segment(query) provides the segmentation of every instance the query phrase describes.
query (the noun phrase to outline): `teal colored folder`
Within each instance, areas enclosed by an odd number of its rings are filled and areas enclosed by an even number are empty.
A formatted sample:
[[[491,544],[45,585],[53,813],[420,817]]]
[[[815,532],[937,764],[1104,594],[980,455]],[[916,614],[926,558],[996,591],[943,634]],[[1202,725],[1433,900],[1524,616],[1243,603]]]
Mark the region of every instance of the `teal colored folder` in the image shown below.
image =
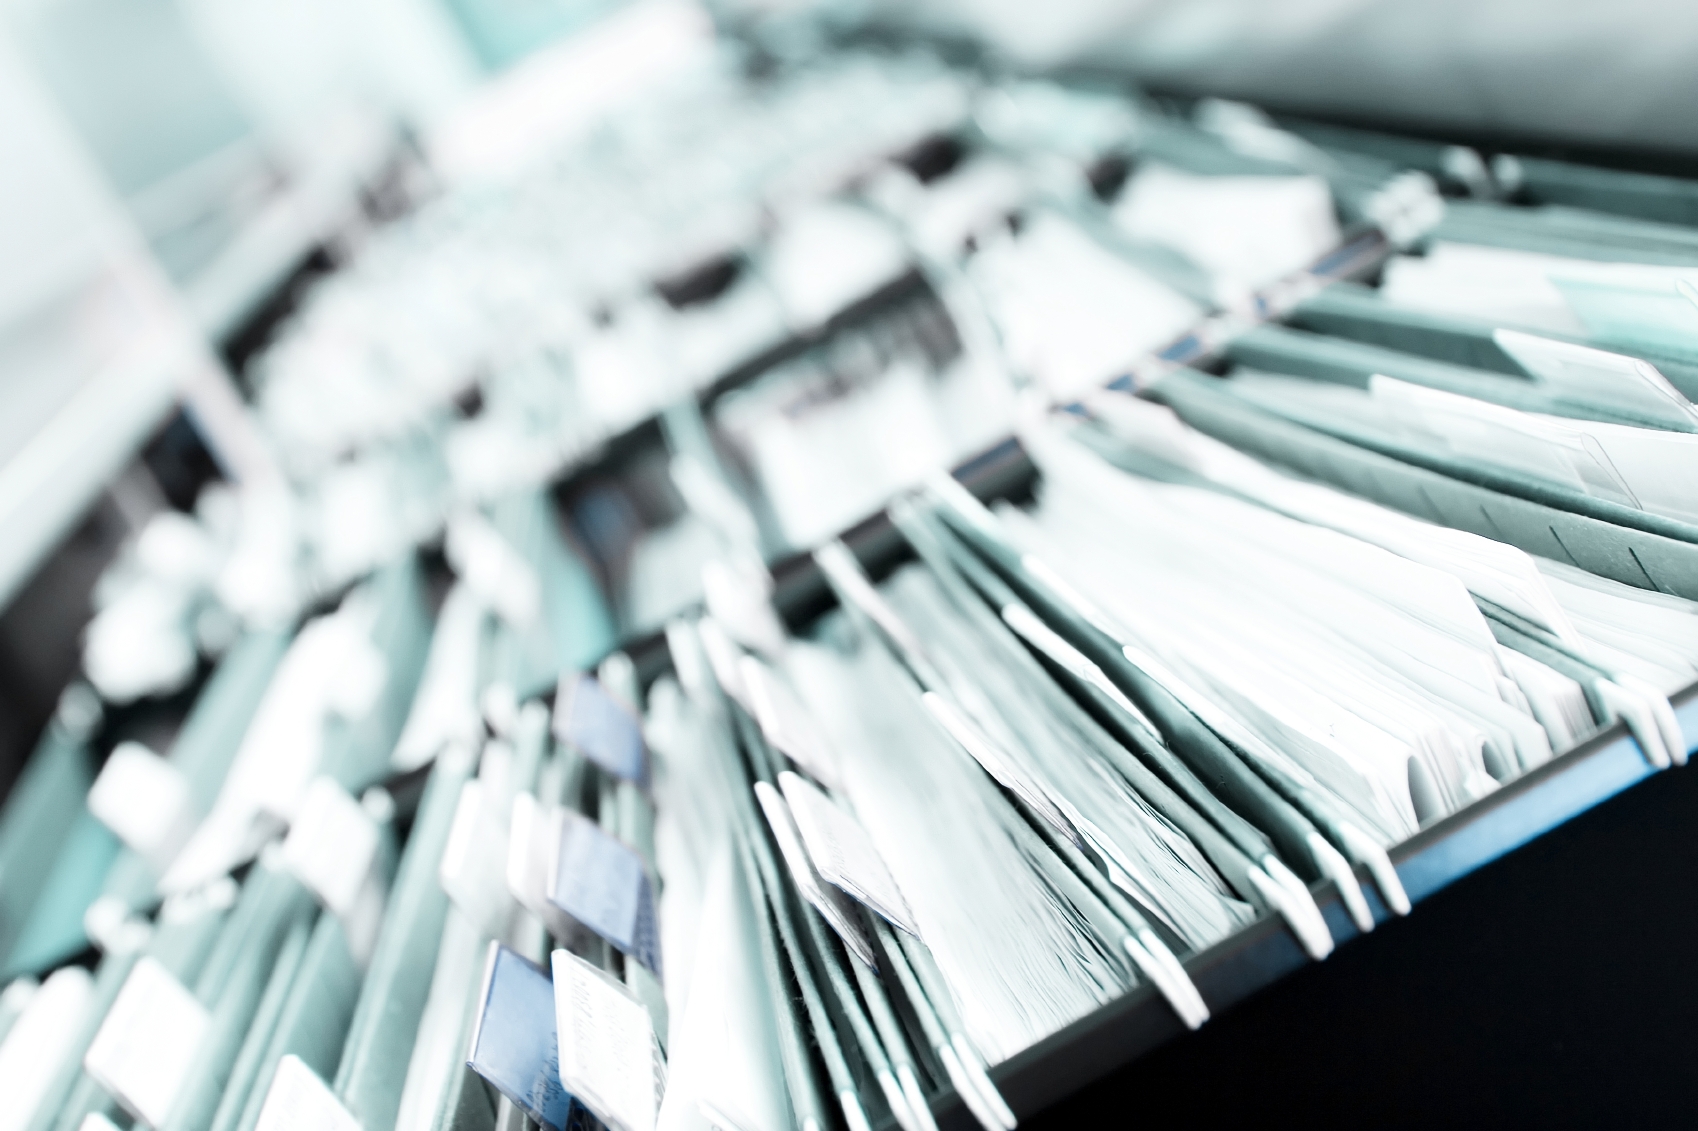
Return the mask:
[[[1233,396],[1221,380],[1190,371],[1178,371],[1162,381],[1153,393],[1192,426],[1238,448],[1309,477],[1435,523],[1473,532],[1629,584],[1698,600],[1698,545],[1644,530],[1619,525],[1526,498],[1518,497],[1394,459],[1292,422]]]
[[[209,810],[222,785],[248,727],[292,639],[291,631],[261,630],[246,633],[226,652],[194,703],[167,757],[187,779],[197,813]]]
[[[383,657],[385,669],[384,683],[369,713],[355,721],[333,717],[327,720],[322,770],[355,796],[388,775],[391,755],[404,725],[423,672],[432,630],[432,620],[418,556],[409,553],[401,560],[379,571],[369,583],[370,594],[379,610],[371,632],[372,644]]]
[[[1366,389],[1372,377],[1378,374],[1524,411],[1668,430],[1698,432],[1698,426],[1667,415],[1651,416],[1603,398],[1571,400],[1551,392],[1528,377],[1462,366],[1382,347],[1269,324],[1246,332],[1228,346],[1227,356],[1236,363],[1258,370],[1302,376]]]
[[[310,894],[297,880],[262,860],[250,871],[241,897],[192,989],[212,1015],[193,1068],[184,1082],[161,1131],[208,1131],[220,1100],[236,1069],[248,1034],[267,999],[286,992],[283,988],[267,995],[281,954],[298,954],[318,909]]]
[[[323,1079],[335,1074],[361,985],[361,973],[350,952],[341,923],[334,915],[320,915],[255,1072],[249,1092],[234,1123],[223,1123],[225,1114],[221,1109],[216,1127],[250,1131],[256,1126],[278,1065],[285,1055],[295,1055]]]
[[[1352,284],[1337,284],[1301,303],[1289,320],[1293,327],[1411,354],[1457,366],[1520,377],[1528,376],[1521,366],[1492,339],[1494,329],[1519,329],[1488,320],[1406,308],[1386,302],[1372,289]],[[1625,353],[1650,362],[1690,400],[1698,400],[1698,364],[1646,348],[1627,348],[1593,339],[1573,338],[1538,329],[1539,336]]]
[[[1592,167],[1554,160],[1517,157],[1518,194],[1537,204],[1557,205],[1588,209],[1670,225],[1698,228],[1698,184],[1689,179]]]
[[[190,984],[216,942],[228,917],[228,910],[203,906],[196,914],[182,916],[173,915],[160,917],[142,953],[155,959],[182,982]],[[56,1131],[78,1131],[88,1113],[99,1113],[122,1124],[124,1117],[115,1100],[87,1072],[80,1072],[66,1100],[59,1108],[56,1123],[38,1122],[36,1126],[42,1128],[50,1126]]]
[[[532,566],[540,583],[542,602],[541,622],[528,632],[506,632],[491,669],[494,678],[509,683],[522,701],[550,689],[563,671],[588,669],[617,644],[613,612],[592,572],[568,543],[554,509],[545,493],[534,491],[514,495],[495,504],[490,521]]]
[[[1455,153],[1463,147],[1441,142],[1282,117],[1278,120],[1281,127],[1334,155],[1346,154],[1377,160],[1396,170],[1412,170],[1426,173],[1441,183],[1460,181]],[[1483,161],[1478,168],[1484,173]]]
[[[103,874],[117,843],[96,824],[90,828],[85,802],[96,771],[89,750],[52,720],[0,811],[0,957],[0,979],[35,972],[43,958],[49,962],[66,956],[60,949],[65,940],[60,925],[74,918],[79,933],[82,907],[74,907],[73,893],[55,889],[54,884],[81,877],[60,873],[58,862],[69,845],[76,870],[94,869]],[[44,899],[53,905],[42,909],[42,917],[32,920]],[[85,891],[86,883],[72,882],[78,893]],[[70,954],[83,947],[72,945]]]
[[[20,974],[51,969],[86,949],[89,941],[83,923],[86,910],[101,894],[103,884],[121,847],[116,837],[84,808],[69,824],[69,833],[44,878],[43,890],[36,900],[0,975],[0,979],[9,979]]]
[[[1587,210],[1554,206],[1530,208],[1471,201],[1450,201],[1441,222],[1427,234],[1428,241],[1473,244],[1579,259],[1658,266],[1687,267],[1698,266],[1698,229],[1615,216]]]
[[[195,814],[202,816],[209,810],[236,755],[246,731],[292,638],[292,631],[262,630],[245,633],[226,653],[196,698],[166,758],[184,775]],[[120,847],[99,893],[138,911],[154,903],[158,878],[148,864],[128,848]]]
[[[1601,498],[1542,477],[1455,453],[1442,444],[1395,432],[1388,428],[1294,398],[1260,382],[1228,380],[1219,386],[1229,393],[1285,419],[1407,464],[1498,492],[1623,527],[1698,546],[1698,525]]]
[[[300,976],[313,925],[307,916],[296,919],[285,936],[251,1022],[242,1037],[240,1048],[225,1084],[217,1098],[217,1104],[209,1124],[213,1131],[233,1131],[258,1080],[266,1054],[296,980]]]
[[[471,757],[439,757],[432,770],[393,884],[383,923],[349,1029],[347,1041],[335,1075],[334,1088],[340,1099],[365,1127],[387,1127],[393,1124],[399,1105],[419,1021],[426,1003],[449,903],[437,877],[462,785],[472,774],[475,765]]]

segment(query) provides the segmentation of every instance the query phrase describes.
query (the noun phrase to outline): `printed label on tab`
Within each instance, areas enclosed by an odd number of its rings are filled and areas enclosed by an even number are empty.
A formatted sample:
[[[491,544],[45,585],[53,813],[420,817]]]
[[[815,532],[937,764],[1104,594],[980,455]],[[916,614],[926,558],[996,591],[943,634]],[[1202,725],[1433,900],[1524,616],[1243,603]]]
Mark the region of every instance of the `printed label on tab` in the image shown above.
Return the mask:
[[[611,1131],[653,1131],[664,1086],[664,1072],[649,1012],[633,994],[602,971],[566,950],[554,950],[552,957],[557,1031],[559,1035],[559,1067],[561,1082],[585,1103]]]
[[[660,976],[661,966],[654,894],[643,863],[638,853],[579,814],[567,812],[552,900],[557,907]]]
[[[554,730],[558,738],[613,775],[643,785],[647,783],[648,759],[639,721],[592,676],[579,673],[562,678],[556,695]]]
[[[196,1059],[211,1018],[206,1008],[157,960],[145,956],[137,962],[113,1002],[84,1057],[85,1070],[139,1120],[152,1128],[163,1125]]]

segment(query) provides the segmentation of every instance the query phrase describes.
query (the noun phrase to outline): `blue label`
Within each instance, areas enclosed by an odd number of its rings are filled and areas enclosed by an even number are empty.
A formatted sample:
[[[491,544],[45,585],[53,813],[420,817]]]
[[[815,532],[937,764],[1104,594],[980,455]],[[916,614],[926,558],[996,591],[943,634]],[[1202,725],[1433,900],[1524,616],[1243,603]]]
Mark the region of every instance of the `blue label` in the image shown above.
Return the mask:
[[[563,716],[555,726],[561,740],[610,773],[641,785],[647,783],[647,764],[646,749],[638,720],[593,677],[581,674],[569,681],[564,681],[559,693],[565,696]]]
[[[540,1124],[556,1131],[566,1131],[573,1114],[574,1099],[560,1083],[554,997],[550,973],[503,946],[496,948],[486,980],[475,1041],[467,1065]]]
[[[568,813],[565,833],[561,844],[557,883],[550,900],[563,911],[656,974],[661,974],[654,894],[640,855],[581,815]]]

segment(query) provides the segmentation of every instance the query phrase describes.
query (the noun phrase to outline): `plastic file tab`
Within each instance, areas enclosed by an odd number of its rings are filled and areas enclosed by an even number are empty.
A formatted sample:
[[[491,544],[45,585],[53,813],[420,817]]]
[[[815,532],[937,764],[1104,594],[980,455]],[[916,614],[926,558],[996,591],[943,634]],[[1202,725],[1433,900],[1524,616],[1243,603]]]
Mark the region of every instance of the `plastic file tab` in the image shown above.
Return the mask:
[[[647,784],[648,758],[639,723],[593,676],[578,674],[562,679],[556,700],[554,728],[558,738],[610,773],[639,784]]]
[[[661,967],[654,894],[642,860],[637,852],[576,813],[567,813],[564,834],[560,843],[558,868],[550,897],[553,904],[658,975]]]
[[[551,902],[550,873],[557,867],[563,817],[559,806],[542,806],[530,793],[519,793],[514,798],[511,814],[506,871],[508,890],[520,905],[537,917],[557,939],[568,939],[580,932],[573,921]]]
[[[439,870],[440,885],[461,912],[487,936],[501,935],[511,921],[516,902],[506,883],[506,868],[510,845],[508,813],[498,811],[499,800],[489,796],[496,791],[480,780],[468,781],[462,788],[453,824]]]
[[[781,794],[766,781],[756,781],[754,790],[792,882],[803,897],[837,933],[846,947],[868,966],[876,966],[877,960],[863,922],[845,892],[822,881],[802,843],[789,807]]]
[[[842,811],[822,792],[797,775],[786,771],[778,779],[807,851],[822,878],[845,891],[901,929],[917,937],[920,932],[905,898],[869,835],[852,817]]]
[[[571,1117],[574,1100],[560,1083],[554,995],[549,973],[507,948],[492,942],[467,1063],[477,1073],[539,1123],[555,1131],[564,1131]]]

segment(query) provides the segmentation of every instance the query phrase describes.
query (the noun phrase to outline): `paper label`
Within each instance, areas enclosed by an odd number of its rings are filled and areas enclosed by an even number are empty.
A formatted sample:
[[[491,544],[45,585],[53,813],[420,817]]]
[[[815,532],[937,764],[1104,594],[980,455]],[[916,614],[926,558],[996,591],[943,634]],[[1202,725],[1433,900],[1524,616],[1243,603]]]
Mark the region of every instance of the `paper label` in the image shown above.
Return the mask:
[[[295,1054],[283,1056],[278,1065],[255,1127],[255,1131],[361,1131],[361,1124],[341,1103],[329,1087]]]
[[[788,771],[779,776],[779,781],[811,860],[821,877],[849,894],[898,927],[919,938],[919,930],[908,903],[866,829],[809,782]]]
[[[555,1131],[564,1131],[568,1124],[574,1099],[560,1083],[554,997],[549,973],[507,948],[492,942],[476,1024],[467,1061],[469,1066],[533,1119]]]
[[[163,1125],[198,1054],[211,1019],[207,1010],[162,964],[150,957],[142,957],[130,972],[88,1049],[83,1064],[89,1074],[139,1120],[153,1128]]]
[[[648,761],[639,721],[592,676],[578,674],[562,678],[556,697],[553,729],[557,737],[611,774],[643,785],[647,782]]]
[[[1132,236],[1176,248],[1209,271],[1250,288],[1262,287],[1303,268],[1339,245],[1340,235],[1327,182],[1315,176],[1198,176],[1160,165],[1151,165],[1134,176],[1114,208],[1115,221]]]
[[[515,901],[505,881],[510,834],[504,821],[497,818],[485,803],[487,787],[481,779],[464,782],[439,870],[439,879],[446,894],[484,936],[499,937],[505,933],[511,917]]]
[[[163,873],[191,835],[195,824],[190,788],[180,769],[139,743],[123,741],[112,752],[88,794],[90,812],[159,873]]]
[[[870,967],[876,967],[877,961],[870,939],[850,900],[839,889],[822,884],[797,833],[791,812],[782,795],[767,782],[755,782],[754,790],[792,880],[804,898],[839,936],[847,948]]]
[[[561,1082],[579,1098],[613,1131],[653,1131],[664,1081],[651,1017],[646,1008],[623,986],[598,969],[566,950],[555,950],[552,957]]]
[[[1012,240],[996,242],[968,261],[971,278],[985,291],[1009,359],[1017,369],[1031,375],[1056,403],[1067,403],[1127,372],[1136,363],[1194,329],[1204,310],[1156,278],[1104,248],[1073,221],[1044,209]],[[1242,283],[1220,296],[1229,302]]]
[[[768,742],[825,784],[835,787],[840,780],[836,755],[799,702],[774,673],[753,656],[744,656],[740,664],[742,682],[755,709],[755,717]]]
[[[580,815],[568,811],[551,901],[560,909],[660,976],[661,964],[654,895],[642,860],[638,853]]]
[[[558,807],[544,807],[528,792],[514,796],[509,827],[506,879],[509,891],[519,903],[538,918],[556,940],[572,939],[580,931],[574,921],[550,901],[552,871],[558,866],[562,816]]]

